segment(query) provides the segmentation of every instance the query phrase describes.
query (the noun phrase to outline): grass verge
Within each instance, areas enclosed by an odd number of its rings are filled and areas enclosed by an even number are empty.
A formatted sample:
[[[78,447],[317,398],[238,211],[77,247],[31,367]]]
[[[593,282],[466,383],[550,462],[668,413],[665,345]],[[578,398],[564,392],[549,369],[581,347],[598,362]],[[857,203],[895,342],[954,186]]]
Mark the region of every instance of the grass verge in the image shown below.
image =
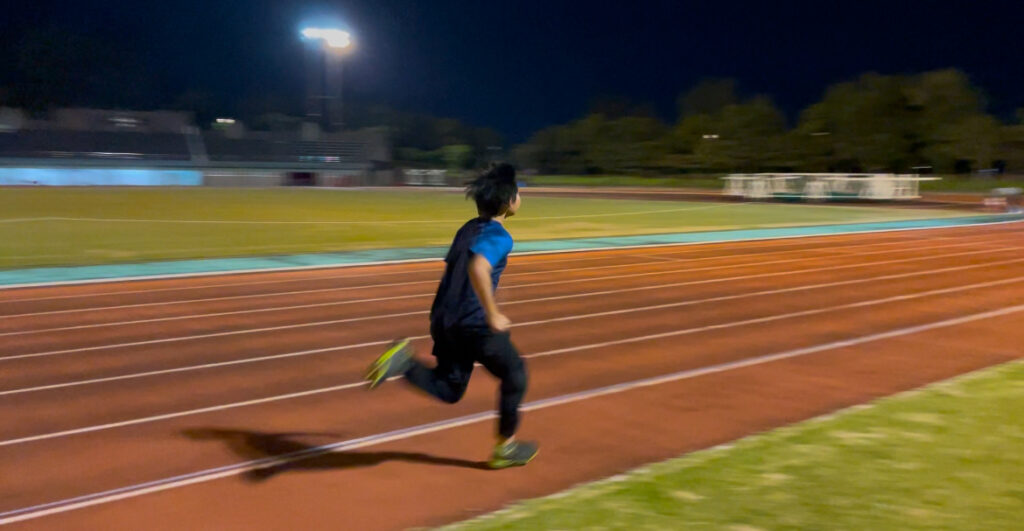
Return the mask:
[[[522,529],[867,529],[1017,529],[1024,518],[1024,426],[1024,363],[1019,361],[980,371],[818,419],[742,439],[734,444],[695,453],[633,471],[622,476],[578,487],[557,496],[524,502],[494,514],[452,526],[461,530]]]

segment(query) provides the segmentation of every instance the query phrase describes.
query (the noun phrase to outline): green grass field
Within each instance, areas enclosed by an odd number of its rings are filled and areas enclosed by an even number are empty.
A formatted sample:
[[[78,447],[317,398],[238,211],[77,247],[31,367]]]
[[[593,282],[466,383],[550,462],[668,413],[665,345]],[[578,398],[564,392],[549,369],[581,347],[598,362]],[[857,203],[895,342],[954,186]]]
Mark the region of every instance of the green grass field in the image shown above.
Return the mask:
[[[1024,363],[1017,362],[990,369],[914,392],[883,399],[865,408],[856,408],[822,420],[810,421],[740,440],[734,445],[700,452],[640,469],[622,477],[579,487],[557,497],[529,501],[492,515],[452,527],[468,530],[515,529],[699,529],[755,530],[764,529],[848,529],[852,530],[941,529],[1020,529],[1024,518],[1024,376]]]
[[[475,215],[475,207],[458,193],[424,190],[388,191],[280,188],[264,189],[29,188],[0,189],[0,268],[118,263],[173,259],[266,255],[382,248],[447,245],[457,227]],[[522,212],[508,223],[509,230],[518,241],[566,238],[877,221],[963,215],[956,211],[899,209],[884,207],[722,203],[701,203],[532,197],[525,188]]]
[[[976,193],[987,193],[996,188],[1011,187],[1024,187],[1024,178],[1007,178],[995,179],[972,177],[945,176],[939,181],[927,181],[922,183],[920,190],[930,192],[953,192]]]

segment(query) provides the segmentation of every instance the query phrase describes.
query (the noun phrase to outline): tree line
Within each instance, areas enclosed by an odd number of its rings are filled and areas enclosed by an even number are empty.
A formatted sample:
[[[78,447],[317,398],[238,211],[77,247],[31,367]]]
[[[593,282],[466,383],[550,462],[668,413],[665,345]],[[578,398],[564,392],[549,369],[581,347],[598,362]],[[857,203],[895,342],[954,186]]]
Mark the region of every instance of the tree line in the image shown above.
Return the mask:
[[[793,126],[767,96],[739,100],[733,80],[719,79],[704,80],[679,98],[677,122],[666,123],[646,111],[609,112],[600,108],[573,122],[542,129],[514,150],[518,164],[544,174],[657,174],[793,171],[822,172],[906,172],[950,174],[1024,172],[1024,108],[1017,111],[1015,119],[1007,124],[986,113],[982,93],[957,69],[945,69],[913,75],[862,74],[858,79],[829,86],[822,99],[803,110]]]
[[[469,125],[456,119],[394,109],[388,106],[353,100],[344,105],[344,122],[347,128],[387,127],[396,161],[402,165],[462,170],[481,166],[496,158],[511,158],[523,168],[550,174],[673,174],[771,171],[904,172],[955,174],[984,172],[1024,174],[1024,108],[1001,120],[986,113],[984,97],[963,72],[947,69],[912,75],[883,75],[871,73],[828,87],[821,100],[803,110],[792,125],[769,97],[739,98],[734,80],[707,79],[680,96],[674,123],[667,122],[649,109],[632,107],[618,100],[601,100],[584,116],[572,122],[541,129],[508,153],[502,136],[494,129]],[[191,111],[202,126],[226,112],[258,130],[296,130],[302,122],[302,93],[259,92],[230,101],[200,88],[188,88],[170,101],[164,101],[144,60],[99,38],[43,29],[24,38],[14,47],[17,53],[0,54],[0,106],[14,106],[40,113],[53,106],[81,105],[120,108],[166,108]]]

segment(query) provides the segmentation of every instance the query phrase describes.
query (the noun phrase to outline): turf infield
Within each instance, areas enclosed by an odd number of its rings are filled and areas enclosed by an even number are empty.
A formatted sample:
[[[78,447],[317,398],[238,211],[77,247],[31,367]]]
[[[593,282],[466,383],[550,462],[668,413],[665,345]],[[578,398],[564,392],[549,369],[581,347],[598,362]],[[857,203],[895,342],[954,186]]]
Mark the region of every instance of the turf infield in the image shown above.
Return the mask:
[[[180,259],[272,255],[405,247],[445,246],[460,223],[475,215],[475,208],[457,192],[432,190],[239,189],[39,188],[7,188],[0,191],[0,269],[37,266],[106,264]],[[641,201],[612,199],[586,199],[533,196],[525,188],[522,212],[508,224],[517,241],[881,221],[960,216],[964,213],[950,210],[923,210],[872,206]]]

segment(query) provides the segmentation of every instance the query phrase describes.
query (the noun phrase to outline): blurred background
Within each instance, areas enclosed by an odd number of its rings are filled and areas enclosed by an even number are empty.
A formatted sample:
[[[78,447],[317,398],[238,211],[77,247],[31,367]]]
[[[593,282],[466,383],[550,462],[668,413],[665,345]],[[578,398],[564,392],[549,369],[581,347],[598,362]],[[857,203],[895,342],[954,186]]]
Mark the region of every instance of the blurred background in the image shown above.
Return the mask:
[[[574,485],[585,485],[461,527],[465,529],[832,529],[1012,529],[1024,519],[1024,363],[1024,259],[1020,242],[1024,180],[1024,1],[846,1],[312,0],[36,1],[0,2],[0,474],[0,524],[33,520],[38,529],[397,529],[461,520]],[[393,384],[365,394],[365,369],[395,337],[412,337],[425,358],[430,350],[426,318],[452,234],[478,212],[459,187],[467,177],[498,159],[516,163],[524,200],[508,227],[517,245],[498,293],[531,371],[524,436],[544,441],[538,463],[499,478],[482,469],[491,451],[495,383],[481,369],[456,409],[442,408]],[[994,370],[951,381],[953,376],[1012,361]]]
[[[582,2],[407,2],[392,0],[329,3],[185,1],[164,5],[117,1],[99,3],[45,2],[4,6],[0,31],[0,184],[308,184],[331,185],[448,182],[495,159],[513,160],[539,184],[579,183],[565,176],[616,176],[615,182],[719,187],[714,177],[733,172],[893,172],[956,176],[925,187],[984,189],[1024,173],[1024,75],[1012,21],[1024,18],[1019,2],[980,2],[967,9],[922,3],[860,2],[824,10],[812,2],[777,5],[737,2],[712,5],[649,1],[625,8]],[[71,159],[76,169],[95,167],[136,171],[116,173],[68,172]],[[341,31],[347,40],[336,44],[309,29]],[[431,179],[410,170],[445,170]]]

